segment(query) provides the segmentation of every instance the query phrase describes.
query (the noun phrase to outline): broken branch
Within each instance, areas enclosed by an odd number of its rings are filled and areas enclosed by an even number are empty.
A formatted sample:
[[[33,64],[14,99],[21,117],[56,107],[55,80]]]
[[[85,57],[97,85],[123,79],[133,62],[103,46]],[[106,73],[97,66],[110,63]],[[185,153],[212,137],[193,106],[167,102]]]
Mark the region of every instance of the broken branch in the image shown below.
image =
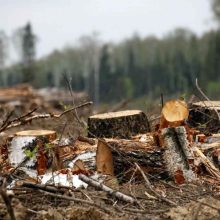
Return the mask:
[[[134,204],[136,203],[135,199],[132,197],[124,194],[120,192],[116,191],[109,187],[92,179],[88,177],[83,174],[79,174],[79,179],[88,184],[89,185],[90,185],[98,189],[102,190],[106,192],[110,195],[122,201],[128,202]]]

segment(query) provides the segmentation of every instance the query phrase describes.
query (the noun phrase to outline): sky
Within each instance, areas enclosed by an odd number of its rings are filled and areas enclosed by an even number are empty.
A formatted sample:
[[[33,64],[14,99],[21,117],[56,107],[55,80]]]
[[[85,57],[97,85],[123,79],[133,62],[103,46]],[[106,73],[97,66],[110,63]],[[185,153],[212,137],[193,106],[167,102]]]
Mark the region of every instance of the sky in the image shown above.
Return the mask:
[[[100,38],[104,41],[109,41],[118,42],[131,36],[136,33],[143,37],[153,34],[158,37],[162,37],[171,31],[178,27],[182,27],[187,28],[199,35],[212,28],[214,24],[212,12],[210,6],[210,0],[0,0],[0,30],[4,30],[8,36],[11,36],[15,29],[25,25],[28,21],[32,24],[34,32],[38,37],[37,52],[37,57],[42,57],[56,49],[60,49],[67,45],[76,45],[79,38],[84,35],[89,35],[95,31],[99,33]],[[17,58],[11,56],[12,61]]]

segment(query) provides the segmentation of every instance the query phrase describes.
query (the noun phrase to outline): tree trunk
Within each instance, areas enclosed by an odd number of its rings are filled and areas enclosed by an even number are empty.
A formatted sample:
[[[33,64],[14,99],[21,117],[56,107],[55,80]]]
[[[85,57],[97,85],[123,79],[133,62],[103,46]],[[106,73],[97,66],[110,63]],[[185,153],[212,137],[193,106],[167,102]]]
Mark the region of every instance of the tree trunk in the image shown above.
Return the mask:
[[[91,137],[97,137],[114,138],[118,137],[119,138],[131,138],[131,136],[141,133],[145,133],[149,131],[150,130],[149,125],[149,123],[146,115],[142,112],[138,110],[129,110],[127,111],[113,112],[95,115],[88,118],[88,136]]]

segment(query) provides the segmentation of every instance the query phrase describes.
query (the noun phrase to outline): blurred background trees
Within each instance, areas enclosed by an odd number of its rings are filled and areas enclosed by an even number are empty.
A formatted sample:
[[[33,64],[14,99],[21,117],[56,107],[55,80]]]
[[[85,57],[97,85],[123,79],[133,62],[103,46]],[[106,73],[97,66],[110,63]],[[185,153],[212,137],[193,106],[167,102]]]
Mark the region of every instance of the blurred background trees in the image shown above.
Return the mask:
[[[5,71],[4,77],[1,73],[0,82],[0,86],[27,82],[39,87],[67,87],[62,75],[65,73],[71,77],[71,83],[74,90],[79,91],[85,90],[96,104],[116,102],[122,99],[138,98],[144,96],[153,99],[158,98],[161,93],[170,97],[185,93],[190,94],[194,92],[195,80],[197,77],[200,83],[207,93],[212,98],[219,98],[220,90],[220,33],[219,28],[210,31],[199,37],[189,30],[181,28],[175,30],[169,33],[164,37],[159,39],[154,36],[141,37],[136,34],[129,38],[118,43],[103,43],[96,32],[89,36],[84,36],[80,38],[77,46],[68,46],[61,50],[57,50],[45,57],[39,60],[35,60],[37,36],[34,33],[31,24],[27,23],[24,27],[18,29],[14,35],[14,40],[20,59],[19,63],[6,68],[4,66],[7,48],[5,43],[7,38],[4,32],[0,32],[0,71]],[[216,20],[220,25],[220,0],[211,0],[213,10]]]

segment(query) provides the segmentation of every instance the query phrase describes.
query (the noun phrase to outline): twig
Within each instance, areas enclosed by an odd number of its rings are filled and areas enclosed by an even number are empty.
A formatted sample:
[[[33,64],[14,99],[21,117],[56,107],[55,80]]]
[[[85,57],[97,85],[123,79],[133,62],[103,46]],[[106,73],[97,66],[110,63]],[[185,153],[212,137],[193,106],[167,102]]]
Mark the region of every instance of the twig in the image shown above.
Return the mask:
[[[166,202],[170,204],[171,205],[177,206],[177,204],[169,199],[163,197],[158,193],[154,190],[150,182],[147,177],[144,173],[143,171],[137,163],[135,163],[135,165],[142,175],[145,181],[146,185],[150,190],[158,199]]]
[[[104,213],[111,214],[112,212],[112,211],[103,206],[96,203],[92,201],[85,200],[72,197],[65,196],[53,193],[48,192],[44,192],[44,194],[49,195],[56,198],[63,199],[76,202],[79,203],[86,204],[97,207],[98,208],[104,211],[106,212]]]
[[[164,104],[164,100],[163,93],[161,93],[161,110],[163,108]]]
[[[74,115],[81,126],[83,127],[84,125],[80,119],[78,115],[77,109],[75,107],[75,102],[74,98],[73,93],[71,82],[71,79],[68,79],[67,75],[65,74],[64,73],[64,78],[66,81],[70,94],[72,98],[72,103],[74,111],[73,115]]]
[[[217,115],[219,121],[220,123],[220,116],[218,112],[214,106],[211,102],[211,101],[205,94],[199,86],[198,84],[198,80],[196,77],[196,86],[201,95],[208,101],[209,101]]]
[[[6,117],[5,122],[4,120],[1,126],[1,128],[3,128],[7,127],[10,122],[9,121],[9,120],[13,114],[14,112],[15,111],[11,111]]]
[[[65,111],[60,114],[41,114],[28,117],[25,117],[28,116],[29,116],[30,112],[26,114],[26,116],[22,116],[18,118],[14,119],[11,121],[9,121],[7,126],[1,127],[0,128],[0,133],[5,130],[8,129],[15,127],[17,127],[28,123],[32,121],[33,120],[39,119],[54,118],[59,118],[65,114],[69,112],[85,106],[90,105],[93,103],[91,102],[87,102],[72,108]],[[19,119],[23,118],[22,119],[22,120]]]
[[[16,220],[14,213],[13,207],[12,207],[10,198],[8,196],[6,192],[6,189],[3,189],[3,185],[0,189],[0,193],[4,201],[7,208],[7,211],[9,215],[11,220]]]
[[[106,192],[110,195],[122,201],[128,202],[132,204],[136,204],[136,202],[134,198],[130,196],[124,194],[118,191],[115,191],[111,188],[88,177],[83,174],[79,174],[79,179],[81,180],[89,185],[90,185],[98,189],[102,190]]]
[[[38,189],[49,192],[58,193],[56,192],[63,193],[67,190],[56,188],[58,187],[49,186],[40,184],[36,184],[29,182],[22,182],[22,186],[25,187],[33,189]]]

